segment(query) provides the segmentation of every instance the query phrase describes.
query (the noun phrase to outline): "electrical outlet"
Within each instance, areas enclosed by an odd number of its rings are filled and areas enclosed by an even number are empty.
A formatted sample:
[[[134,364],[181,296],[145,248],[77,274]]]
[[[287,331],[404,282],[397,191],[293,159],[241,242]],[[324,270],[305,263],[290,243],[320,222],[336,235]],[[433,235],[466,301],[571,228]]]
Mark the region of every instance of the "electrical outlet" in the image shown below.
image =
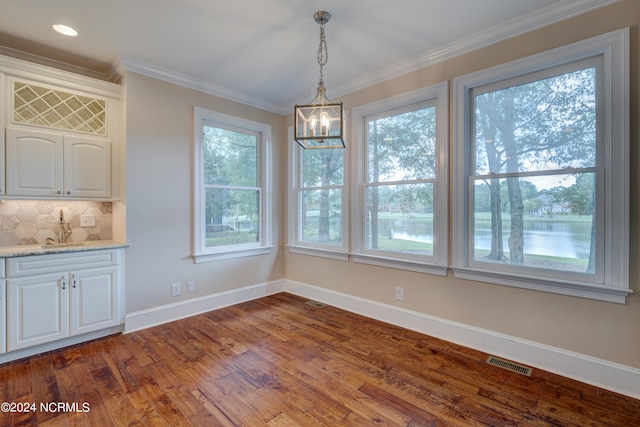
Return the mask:
[[[395,294],[396,300],[400,300],[400,301],[404,300],[404,288],[402,287],[395,287]]]
[[[171,286],[171,295],[173,296],[177,296],[181,295],[181,283],[173,283]]]
[[[187,291],[191,293],[191,292],[195,292],[195,282],[193,281],[189,281],[187,284]]]
[[[81,215],[80,218],[80,226],[83,227],[95,227],[95,216],[93,215]]]

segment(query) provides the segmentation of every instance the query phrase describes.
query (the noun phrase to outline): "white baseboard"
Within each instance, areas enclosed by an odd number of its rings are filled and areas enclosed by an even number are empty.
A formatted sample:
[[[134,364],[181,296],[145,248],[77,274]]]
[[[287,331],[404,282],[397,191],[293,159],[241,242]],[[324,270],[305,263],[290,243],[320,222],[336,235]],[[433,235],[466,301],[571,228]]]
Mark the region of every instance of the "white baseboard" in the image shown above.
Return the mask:
[[[554,373],[621,394],[640,399],[640,369],[519,338],[382,303],[290,280],[282,280],[255,285],[128,314],[125,318],[124,333],[142,329],[281,292],[286,292],[328,304],[351,312],[399,326],[533,367]]]
[[[373,301],[334,291],[297,282],[285,280],[284,291],[331,305],[351,312],[399,326],[454,343],[550,372],[631,397],[640,399],[640,369],[620,364],[488,330]]]
[[[261,284],[254,285],[197,298],[182,301],[175,303],[135,312],[130,313],[125,316],[125,322],[124,333],[128,333],[203,313],[247,301],[282,292],[284,288],[284,282],[280,280]]]

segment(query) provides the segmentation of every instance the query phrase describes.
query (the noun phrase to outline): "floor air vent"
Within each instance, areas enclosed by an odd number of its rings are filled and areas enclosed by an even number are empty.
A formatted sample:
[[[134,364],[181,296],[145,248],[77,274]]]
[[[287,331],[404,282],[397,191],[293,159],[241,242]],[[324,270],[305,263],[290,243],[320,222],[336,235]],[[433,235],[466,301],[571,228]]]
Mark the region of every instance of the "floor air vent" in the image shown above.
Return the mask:
[[[326,305],[322,303],[317,301],[309,300],[310,301],[306,301],[305,304],[318,308],[322,308],[326,306]]]
[[[494,356],[488,356],[487,363],[510,371],[528,376],[530,376],[532,372],[532,368],[502,359],[498,358]]]

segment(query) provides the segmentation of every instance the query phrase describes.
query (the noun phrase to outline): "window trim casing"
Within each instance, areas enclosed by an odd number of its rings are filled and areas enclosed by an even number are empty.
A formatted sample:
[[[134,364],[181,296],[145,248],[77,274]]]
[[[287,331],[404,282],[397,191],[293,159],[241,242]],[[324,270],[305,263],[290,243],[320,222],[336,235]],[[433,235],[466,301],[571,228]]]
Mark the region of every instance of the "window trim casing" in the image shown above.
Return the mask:
[[[288,226],[287,230],[288,236],[287,249],[291,252],[306,255],[345,261],[349,261],[349,207],[348,198],[349,187],[348,182],[349,148],[344,148],[343,168],[344,172],[342,190],[342,215],[341,219],[342,241],[341,246],[331,245],[315,244],[311,242],[303,242],[299,239],[300,227],[300,203],[301,163],[302,149],[294,140],[293,126],[289,126],[288,131],[288,144],[289,172],[288,177],[289,181],[288,210]]]
[[[453,187],[455,191],[453,236],[454,248],[453,270],[456,278],[478,281],[612,302],[623,303],[632,291],[629,287],[629,184],[629,29],[625,28],[511,62],[475,72],[454,79],[454,101],[456,105],[454,119],[454,138],[456,158]],[[603,59],[604,109],[603,113],[604,169],[606,185],[604,192],[604,213],[607,219],[604,225],[604,272],[603,284],[520,274],[470,266],[468,255],[469,223],[467,214],[469,207],[468,181],[471,155],[469,140],[472,130],[470,109],[471,93],[474,88],[573,62],[600,55]]]
[[[387,98],[354,108],[352,112],[352,145],[356,147],[356,152],[352,157],[351,170],[352,194],[356,196],[352,201],[352,216],[351,241],[351,257],[354,262],[442,276],[446,276],[448,269],[448,241],[449,237],[448,222],[448,148],[449,118],[448,82],[446,81],[403,94]],[[364,215],[365,211],[367,178],[365,165],[367,153],[365,148],[366,134],[365,117],[415,104],[434,101],[436,108],[436,173],[434,221],[434,240],[439,242],[433,255],[429,260],[398,256],[368,253],[365,249],[364,237],[365,233]]]
[[[193,240],[192,256],[194,263],[198,263],[242,257],[269,254],[272,250],[272,221],[271,204],[272,192],[271,163],[272,141],[272,129],[271,125],[194,106],[194,142],[193,165],[194,170],[193,211],[193,228],[192,232]],[[245,244],[230,245],[213,248],[205,249],[204,225],[205,219],[204,204],[202,151],[203,137],[202,126],[205,121],[246,129],[261,134],[258,149],[258,186],[261,190],[260,211],[260,238],[258,242]]]

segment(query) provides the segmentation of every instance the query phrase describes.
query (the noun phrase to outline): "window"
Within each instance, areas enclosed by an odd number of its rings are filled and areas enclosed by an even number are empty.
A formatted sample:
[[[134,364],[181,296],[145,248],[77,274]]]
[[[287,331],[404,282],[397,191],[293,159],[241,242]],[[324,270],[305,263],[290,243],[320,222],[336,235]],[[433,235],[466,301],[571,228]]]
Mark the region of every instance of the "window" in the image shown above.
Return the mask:
[[[627,268],[628,250],[628,109],[626,98],[628,83],[625,47],[627,35],[624,31],[607,35],[523,60],[456,79],[458,172],[456,176],[455,272],[457,277],[619,302],[629,293]]]
[[[298,144],[291,142],[290,147],[292,190],[291,199],[296,202],[290,204],[290,218],[294,218],[290,228],[290,250],[345,260],[349,241],[343,237],[347,219],[345,186],[345,159],[347,151],[343,149],[301,149]],[[292,136],[288,139],[293,142]]]
[[[353,193],[358,195],[353,223],[358,227],[354,230],[354,261],[444,275],[447,267],[447,183],[446,176],[447,108],[447,85],[443,83],[426,89],[354,109],[354,128],[357,132],[358,159],[355,166],[359,176]]]
[[[213,259],[220,259],[268,252],[270,241],[269,224],[268,185],[267,162],[271,130],[270,126],[248,120],[196,108],[195,113],[195,208],[195,244],[194,257],[197,262]]]

